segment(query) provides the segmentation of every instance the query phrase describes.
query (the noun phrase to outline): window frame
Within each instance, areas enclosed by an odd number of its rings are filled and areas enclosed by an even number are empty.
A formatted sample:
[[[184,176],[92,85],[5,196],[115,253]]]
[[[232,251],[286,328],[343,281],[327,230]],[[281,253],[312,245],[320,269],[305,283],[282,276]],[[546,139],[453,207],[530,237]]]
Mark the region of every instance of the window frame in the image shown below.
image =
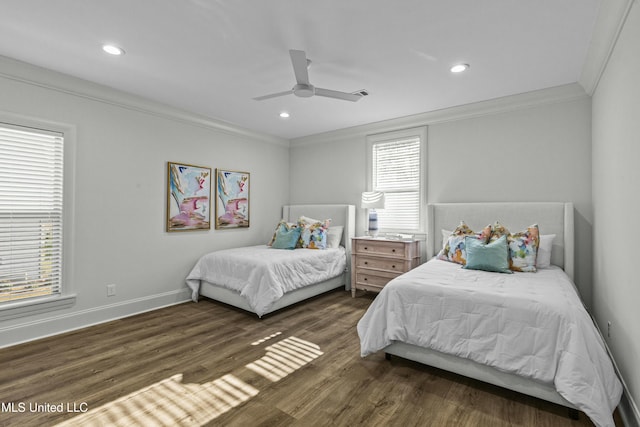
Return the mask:
[[[419,166],[418,209],[418,229],[403,229],[385,228],[383,224],[379,223],[379,232],[384,233],[393,233],[422,234],[426,233],[426,201],[427,181],[426,177],[427,153],[427,126],[416,127],[399,130],[367,135],[366,140],[366,191],[376,191],[373,185],[373,176],[374,172],[373,157],[373,147],[379,143],[386,143],[416,137],[420,140]]]
[[[74,247],[73,247],[75,202],[74,204],[75,184],[76,129],[73,125],[33,118],[5,112],[0,112],[0,126],[29,129],[46,133],[57,133],[62,134],[64,139],[63,152],[63,212],[62,255],[61,289],[59,294],[15,300],[0,303],[0,321],[38,314],[72,307],[76,301],[73,276]]]

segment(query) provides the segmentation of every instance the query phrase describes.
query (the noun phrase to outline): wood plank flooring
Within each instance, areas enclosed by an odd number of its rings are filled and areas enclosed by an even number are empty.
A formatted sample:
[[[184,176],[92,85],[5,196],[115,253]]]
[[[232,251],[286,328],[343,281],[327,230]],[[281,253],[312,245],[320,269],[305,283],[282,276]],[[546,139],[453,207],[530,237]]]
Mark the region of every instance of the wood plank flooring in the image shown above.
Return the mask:
[[[345,291],[334,291],[259,319],[254,315],[206,299],[197,303],[187,303],[0,350],[0,426],[118,426],[202,426],[548,426],[592,426],[583,412],[576,421],[568,418],[566,408],[395,357],[388,362],[381,353],[361,359],[355,325],[376,295],[359,293],[355,300]]]

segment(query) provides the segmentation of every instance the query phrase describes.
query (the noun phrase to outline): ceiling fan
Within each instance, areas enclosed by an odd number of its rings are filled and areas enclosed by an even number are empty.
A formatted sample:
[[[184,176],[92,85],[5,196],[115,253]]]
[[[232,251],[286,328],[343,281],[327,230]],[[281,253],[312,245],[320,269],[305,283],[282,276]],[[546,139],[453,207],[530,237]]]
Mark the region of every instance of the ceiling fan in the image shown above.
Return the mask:
[[[311,97],[315,95],[349,101],[355,102],[368,95],[367,90],[361,90],[351,93],[344,92],[316,87],[309,82],[308,69],[311,61],[307,59],[305,52],[300,50],[291,50],[289,51],[296,79],[296,83],[291,90],[257,97],[252,99],[259,101],[291,94],[301,97]]]

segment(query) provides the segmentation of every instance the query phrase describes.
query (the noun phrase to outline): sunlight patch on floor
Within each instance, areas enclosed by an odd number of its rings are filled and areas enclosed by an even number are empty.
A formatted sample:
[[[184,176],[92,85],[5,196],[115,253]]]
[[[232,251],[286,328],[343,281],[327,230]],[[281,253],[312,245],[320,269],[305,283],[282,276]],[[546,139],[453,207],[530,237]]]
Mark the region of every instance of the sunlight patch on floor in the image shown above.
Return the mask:
[[[323,354],[318,345],[302,340],[292,336],[267,347],[265,356],[247,365],[247,368],[263,376],[271,381],[276,382]]]
[[[177,374],[111,402],[88,411],[56,425],[61,427],[72,426],[112,426],[150,425],[157,426],[200,426],[210,422],[219,416],[242,404],[258,394],[259,390],[238,378],[245,367],[254,373],[276,382],[287,376],[324,354],[316,344],[291,336],[266,347],[264,356],[236,370],[237,376],[230,373],[212,381],[201,384],[197,383],[183,383],[183,374]],[[281,334],[277,332],[251,345],[260,344]]]
[[[256,341],[252,342],[251,345],[254,346],[258,345],[271,339],[277,336],[282,334],[282,332],[277,332],[268,336]]]
[[[247,384],[230,374],[224,376],[213,381],[202,384],[182,383],[182,374],[178,374],[97,408],[58,424],[58,426],[99,425],[171,425],[198,426],[208,422],[248,400],[259,393],[257,389]]]

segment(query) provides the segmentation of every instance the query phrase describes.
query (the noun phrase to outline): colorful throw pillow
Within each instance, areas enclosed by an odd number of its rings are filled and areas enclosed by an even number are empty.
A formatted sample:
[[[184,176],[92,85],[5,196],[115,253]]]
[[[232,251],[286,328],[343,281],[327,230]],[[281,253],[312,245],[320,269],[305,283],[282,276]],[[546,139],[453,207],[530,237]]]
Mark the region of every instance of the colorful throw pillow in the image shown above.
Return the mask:
[[[443,247],[437,257],[439,259],[465,265],[466,263],[466,259],[465,238],[468,236],[474,237],[484,243],[488,241],[491,235],[491,226],[489,225],[483,228],[481,232],[477,233],[470,229],[467,224],[462,221],[456,229],[452,231],[450,236],[443,242]]]
[[[465,236],[466,260],[466,264],[462,267],[466,269],[482,270],[491,272],[508,273],[512,273],[509,267],[509,253],[507,243],[507,237],[503,236],[490,243],[485,243],[478,239],[472,236]]]
[[[298,219],[298,224],[301,229],[300,243],[300,247],[311,249],[327,249],[327,238],[329,226],[331,222],[331,219],[327,219],[323,221],[318,220],[304,216],[303,216]]]
[[[537,223],[530,226],[525,230],[515,233],[510,233],[508,229],[498,222],[496,222],[493,227],[490,241],[494,241],[506,235],[509,252],[509,262],[511,271],[528,272],[536,272],[536,261],[539,244],[539,231]]]
[[[294,228],[286,229],[281,229],[276,232],[276,237],[272,245],[272,248],[277,249],[295,249],[298,242],[300,238],[301,230],[298,226]]]
[[[491,235],[489,241],[491,242],[496,240],[503,236],[509,236],[510,234],[509,230],[504,226],[498,222],[496,221],[494,225],[492,227]]]
[[[539,244],[539,233],[538,224],[530,225],[526,230],[516,233],[512,233],[507,239],[509,248],[510,262],[510,267],[512,271],[531,272],[536,272],[536,261]]]
[[[305,216],[300,216],[298,220],[298,224],[307,225],[316,223],[321,222],[326,222],[326,221],[330,222],[331,220],[329,219],[324,221],[312,218]]]
[[[326,249],[327,245],[327,232],[328,228],[324,223],[318,222],[313,224],[307,225],[301,229],[301,234],[300,238],[302,243],[301,246],[303,248],[314,249]]]
[[[285,231],[300,227],[297,223],[289,223],[283,219],[277,224],[272,237],[268,243],[266,244],[271,247],[276,239],[278,231]]]

